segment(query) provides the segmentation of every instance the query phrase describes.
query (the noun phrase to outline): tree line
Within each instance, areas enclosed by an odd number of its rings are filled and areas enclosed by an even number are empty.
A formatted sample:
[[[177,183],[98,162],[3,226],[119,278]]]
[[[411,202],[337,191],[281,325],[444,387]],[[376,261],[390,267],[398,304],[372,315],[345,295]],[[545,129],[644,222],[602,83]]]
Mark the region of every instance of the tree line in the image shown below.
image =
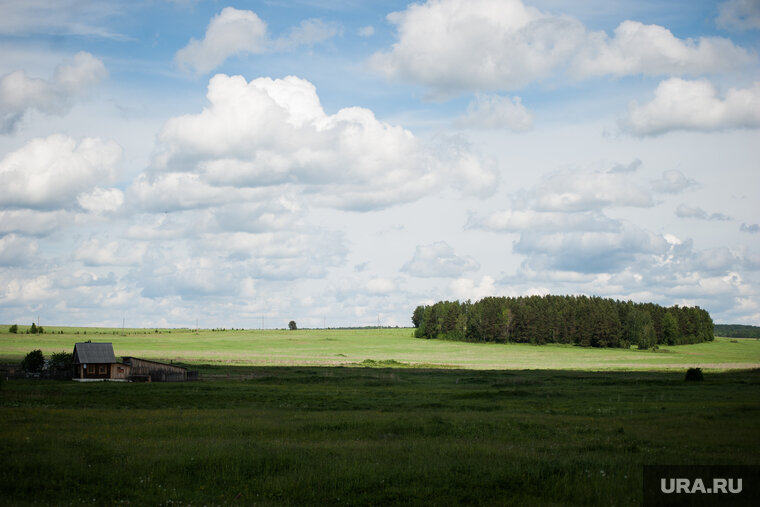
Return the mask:
[[[750,325],[728,324],[715,324],[715,334],[719,336],[735,338],[760,338],[760,327]]]
[[[475,302],[443,301],[431,305],[419,306],[414,310],[412,318],[416,338],[433,338],[475,342],[509,342],[538,344],[559,343],[591,347],[628,347],[635,345],[643,349],[653,348],[662,344],[672,345],[704,342],[714,340],[714,324],[708,312],[698,307],[665,307],[652,303],[637,303],[598,297],[545,295],[522,297],[487,297]]]

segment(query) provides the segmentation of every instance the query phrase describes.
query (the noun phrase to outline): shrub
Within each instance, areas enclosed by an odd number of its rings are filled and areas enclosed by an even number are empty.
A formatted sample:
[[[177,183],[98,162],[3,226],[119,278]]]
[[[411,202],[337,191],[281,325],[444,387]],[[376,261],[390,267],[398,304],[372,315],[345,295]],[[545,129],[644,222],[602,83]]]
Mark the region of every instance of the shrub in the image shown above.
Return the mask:
[[[40,372],[43,368],[45,359],[43,354],[41,350],[37,349],[32,351],[25,356],[21,363],[22,369],[27,372]]]
[[[685,380],[688,381],[703,381],[704,377],[701,368],[689,368],[686,373]]]
[[[9,327],[9,333],[11,333],[16,334],[18,331],[18,325],[14,324]]]
[[[58,371],[62,372],[70,370],[72,368],[73,354],[68,352],[60,352],[51,354],[49,362],[49,368],[54,371]]]

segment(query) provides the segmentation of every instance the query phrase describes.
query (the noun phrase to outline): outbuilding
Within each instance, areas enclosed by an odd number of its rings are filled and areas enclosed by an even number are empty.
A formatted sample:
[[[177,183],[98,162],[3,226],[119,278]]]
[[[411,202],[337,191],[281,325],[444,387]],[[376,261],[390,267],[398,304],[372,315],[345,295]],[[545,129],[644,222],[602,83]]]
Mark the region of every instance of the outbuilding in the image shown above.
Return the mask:
[[[133,357],[123,357],[124,362],[130,369],[130,376],[136,380],[138,379],[156,382],[175,382],[188,380],[188,372],[186,368],[171,364],[168,364],[150,360]]]

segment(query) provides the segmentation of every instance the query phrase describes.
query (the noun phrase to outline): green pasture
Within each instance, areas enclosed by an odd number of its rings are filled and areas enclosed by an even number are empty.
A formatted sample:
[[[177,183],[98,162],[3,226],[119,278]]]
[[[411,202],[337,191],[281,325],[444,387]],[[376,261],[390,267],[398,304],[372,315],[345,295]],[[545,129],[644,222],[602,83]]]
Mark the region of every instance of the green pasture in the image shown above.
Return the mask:
[[[250,380],[142,384],[12,380],[0,383],[0,454],[4,457],[0,472],[0,505],[518,505],[641,505],[643,464],[757,464],[760,453],[760,370],[707,373],[703,382],[685,382],[683,371],[627,372],[614,371],[498,370],[260,366],[236,368]]]
[[[17,362],[31,350],[39,348],[46,354],[72,350],[76,341],[112,341],[117,356],[132,356],[190,364],[219,365],[298,365],[319,366],[368,364],[393,360],[396,366],[419,366],[443,368],[487,369],[651,370],[682,369],[693,366],[712,369],[760,368],[760,340],[718,338],[713,342],[692,345],[664,346],[655,351],[642,351],[635,349],[596,349],[565,345],[492,344],[418,339],[412,337],[412,330],[407,328],[382,329],[272,330],[211,331],[207,330],[125,329],[45,327],[45,334],[10,334],[3,325],[0,329],[0,362]]]

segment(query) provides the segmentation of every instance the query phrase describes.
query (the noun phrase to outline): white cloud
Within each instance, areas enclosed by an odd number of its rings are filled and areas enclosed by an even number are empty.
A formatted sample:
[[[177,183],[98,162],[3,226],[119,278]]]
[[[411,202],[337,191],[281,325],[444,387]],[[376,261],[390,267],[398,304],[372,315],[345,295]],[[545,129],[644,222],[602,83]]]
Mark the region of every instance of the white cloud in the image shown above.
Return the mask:
[[[230,56],[242,53],[262,53],[266,51],[268,44],[267,25],[254,12],[246,10],[239,10],[232,7],[225,7],[220,13],[213,17],[209,23],[203,40],[191,39],[187,46],[177,52],[175,59],[180,66],[193,69],[200,74],[207,73],[219,65]]]
[[[442,241],[430,244],[417,246],[413,257],[400,269],[415,277],[443,277],[450,278],[459,277],[467,271],[477,271],[481,265],[471,256],[461,257],[456,255],[453,248],[447,243]]]
[[[760,29],[760,3],[756,0],[727,0],[718,5],[719,14],[716,20],[717,25],[722,28],[744,30]]]
[[[210,105],[197,115],[185,115],[168,120],[159,136],[159,146],[151,174],[140,176],[131,189],[144,200],[156,200],[155,210],[167,201],[182,200],[180,207],[188,208],[210,203],[219,204],[252,189],[273,186],[297,186],[314,204],[343,209],[364,210],[381,208],[417,199],[446,183],[473,194],[485,195],[495,190],[498,175],[494,165],[477,157],[461,138],[448,138],[433,146],[427,146],[406,129],[378,121],[370,110],[354,107],[342,109],[333,115],[325,115],[314,87],[310,82],[292,76],[281,79],[259,78],[248,83],[241,76],[216,75],[210,80],[208,94]]]
[[[370,37],[374,35],[375,33],[375,29],[373,26],[369,25],[359,29],[358,34],[362,37]]]
[[[760,224],[749,224],[743,223],[740,227],[740,231],[743,232],[752,234],[759,233],[760,233]]]
[[[494,279],[489,276],[483,276],[479,283],[469,278],[460,278],[451,282],[449,287],[453,295],[454,299],[463,301],[470,300],[475,301],[487,297],[497,295]]]
[[[396,288],[394,283],[392,280],[385,278],[373,278],[367,282],[366,289],[369,293],[377,295],[383,295],[392,293]]]
[[[527,194],[531,207],[539,211],[552,211],[567,212],[592,211],[607,207],[649,207],[655,204],[650,193],[638,185],[624,174],[603,172],[560,171],[545,177],[541,183],[531,189]]]
[[[41,211],[25,209],[13,209],[9,210],[0,210],[0,234],[14,233],[18,233],[30,236],[45,236],[63,227],[72,221],[73,217],[71,213],[64,211]]]
[[[82,208],[87,211],[98,214],[116,211],[124,204],[124,195],[121,190],[114,188],[105,189],[97,187],[90,192],[81,194],[77,197],[77,201]]]
[[[46,210],[75,208],[79,194],[90,192],[101,183],[109,183],[115,179],[122,152],[121,148],[112,141],[106,142],[96,138],[84,138],[78,144],[75,139],[61,135],[52,135],[46,138],[33,139],[19,149],[5,156],[0,162],[0,184],[5,191],[0,196],[0,206]]]
[[[529,264],[535,269],[550,269],[588,273],[614,272],[633,262],[639,255],[661,255],[667,251],[668,243],[663,237],[648,232],[629,224],[623,224],[619,231],[611,232],[564,232],[549,234],[527,232],[521,235],[519,241],[514,244],[514,251],[527,256]]]
[[[333,24],[325,22],[319,19],[309,19],[303,21],[297,26],[292,28],[288,35],[277,39],[272,42],[273,49],[279,51],[289,51],[297,48],[301,46],[310,46],[327,40],[335,36],[338,32],[337,27]]]
[[[730,88],[723,98],[719,97],[717,89],[705,79],[691,81],[678,78],[671,78],[660,83],[656,89],[654,100],[643,105],[633,102],[629,107],[627,118],[621,121],[621,128],[637,136],[656,136],[675,130],[711,131],[740,128],[760,128],[760,82],[756,82],[752,87],[743,89]]]
[[[677,194],[689,188],[695,187],[698,184],[695,180],[687,178],[683,173],[677,170],[667,170],[662,173],[662,177],[660,179],[652,181],[652,187],[656,192],[663,193]]]
[[[229,57],[245,53],[260,54],[275,51],[288,51],[304,45],[311,45],[329,39],[337,33],[337,28],[333,25],[317,19],[304,20],[297,26],[293,27],[287,35],[274,40],[268,34],[267,24],[252,11],[225,7],[222,11],[211,19],[202,40],[191,39],[187,46],[179,50],[175,56],[175,60],[180,67],[191,69],[198,74],[206,74],[221,64]]]
[[[34,109],[47,114],[63,115],[68,111],[74,98],[81,95],[93,86],[106,78],[108,74],[102,61],[85,52],[75,54],[73,64],[58,66],[52,81],[27,76],[22,69],[0,77],[0,133],[9,133],[16,129],[20,121],[28,110]]]
[[[19,236],[15,234],[10,234],[0,238],[0,266],[13,266],[27,263],[36,253],[38,249],[38,245],[35,240]]]
[[[611,37],[603,32],[589,32],[581,22],[571,17],[548,14],[523,4],[520,0],[431,0],[423,4],[412,4],[406,10],[390,14],[387,19],[397,27],[398,39],[390,51],[375,53],[370,64],[388,77],[419,83],[431,88],[434,94],[444,96],[468,90],[511,90],[564,73],[579,79],[607,75],[626,75],[691,74],[729,70],[754,61],[747,51],[722,38],[705,36],[697,41],[678,39],[664,27],[632,21],[623,21]]]
[[[132,241],[122,242],[115,241],[103,242],[97,239],[90,239],[82,243],[77,249],[74,254],[74,258],[89,266],[130,266],[139,264],[142,260],[146,252],[147,248],[146,243],[137,243]]]
[[[519,132],[530,130],[533,125],[533,115],[523,106],[519,97],[508,98],[497,95],[491,95],[477,94],[475,99],[469,104],[466,114],[456,119],[454,124],[458,127],[481,129],[504,129]]]
[[[708,214],[706,211],[699,207],[693,208],[680,203],[675,212],[676,216],[683,218],[693,218],[702,220],[723,221],[728,221],[732,218],[720,213],[716,213]]]
[[[610,37],[601,31],[591,34],[573,63],[572,74],[582,78],[607,75],[621,76],[642,74],[647,75],[692,75],[713,72],[728,71],[753,62],[754,58],[744,49],[736,46],[728,39],[717,37],[702,37],[698,40],[677,38],[666,28],[656,25],[646,25],[636,21],[627,20],[621,23],[614,31],[614,37]]]
[[[571,230],[600,231],[609,231],[618,229],[618,224],[600,213],[592,211],[572,212],[544,212],[532,210],[515,210],[509,209],[488,214],[482,217],[471,215],[468,221],[467,228],[509,233],[533,231],[552,232],[559,232]]]

